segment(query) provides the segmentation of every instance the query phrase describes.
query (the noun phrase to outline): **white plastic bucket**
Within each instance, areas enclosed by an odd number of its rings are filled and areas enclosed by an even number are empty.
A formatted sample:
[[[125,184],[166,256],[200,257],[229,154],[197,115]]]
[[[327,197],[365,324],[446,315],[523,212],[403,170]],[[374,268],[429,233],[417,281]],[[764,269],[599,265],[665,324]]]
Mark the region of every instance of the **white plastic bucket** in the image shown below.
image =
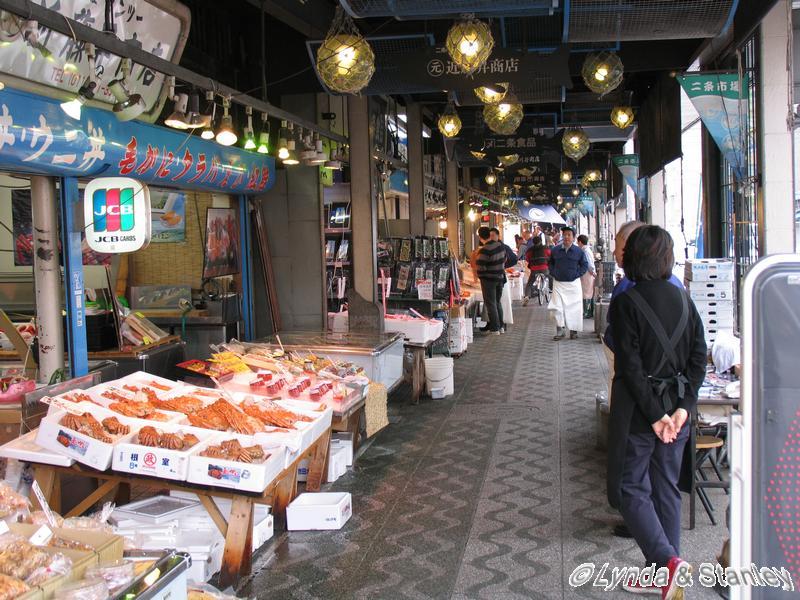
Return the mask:
[[[430,395],[432,389],[443,388],[443,392],[438,392],[437,396],[442,393],[442,397],[451,396],[454,392],[453,365],[453,358],[449,357],[425,358],[426,389]]]

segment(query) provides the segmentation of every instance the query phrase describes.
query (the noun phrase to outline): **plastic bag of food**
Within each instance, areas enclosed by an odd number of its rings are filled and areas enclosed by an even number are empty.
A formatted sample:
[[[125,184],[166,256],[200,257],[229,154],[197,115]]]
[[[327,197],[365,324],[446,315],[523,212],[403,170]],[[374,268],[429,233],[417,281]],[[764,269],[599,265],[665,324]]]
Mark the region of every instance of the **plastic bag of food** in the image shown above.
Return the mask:
[[[234,595],[232,589],[230,594],[222,592],[207,583],[196,584],[198,583],[190,583],[188,586],[188,600],[236,600],[237,596]]]
[[[31,586],[36,586],[40,585],[47,580],[58,575],[65,575],[69,574],[72,568],[72,560],[60,553],[54,555],[50,555],[50,563],[34,570],[24,581]]]
[[[4,519],[13,518],[28,511],[30,506],[28,498],[17,492],[9,485],[4,481],[0,481],[0,519]]]
[[[91,579],[100,578],[105,581],[112,595],[120,591],[134,580],[136,575],[135,569],[135,565],[133,561],[125,559],[90,567],[86,570],[86,577]]]
[[[17,540],[3,545],[0,551],[0,573],[12,577],[25,581],[38,569],[49,566],[51,559],[51,555],[25,540]]]
[[[114,533],[113,527],[107,523],[115,507],[114,503],[106,502],[101,511],[85,517],[71,517],[63,520],[63,527],[69,529],[92,530],[110,534]]]
[[[51,526],[46,514],[44,511],[39,510],[31,512],[27,517],[25,522],[39,526],[45,525]],[[56,521],[55,524],[56,527],[62,527],[65,519],[56,513],[52,513]]]
[[[56,592],[55,598],[59,600],[106,600],[109,595],[109,590],[105,581],[101,578],[93,578],[91,579],[85,579],[65,586]]]
[[[30,587],[25,583],[19,579],[0,574],[0,600],[12,600],[17,597],[22,595],[29,591]]]

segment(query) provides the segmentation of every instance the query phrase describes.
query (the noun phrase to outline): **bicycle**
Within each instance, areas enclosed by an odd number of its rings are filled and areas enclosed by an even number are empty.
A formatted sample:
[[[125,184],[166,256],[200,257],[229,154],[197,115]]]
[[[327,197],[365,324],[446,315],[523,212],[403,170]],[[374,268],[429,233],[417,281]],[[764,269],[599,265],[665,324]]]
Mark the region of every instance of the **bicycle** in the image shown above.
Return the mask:
[[[540,306],[544,304],[549,304],[551,293],[548,276],[542,273],[538,273],[535,280],[534,287],[537,297]]]

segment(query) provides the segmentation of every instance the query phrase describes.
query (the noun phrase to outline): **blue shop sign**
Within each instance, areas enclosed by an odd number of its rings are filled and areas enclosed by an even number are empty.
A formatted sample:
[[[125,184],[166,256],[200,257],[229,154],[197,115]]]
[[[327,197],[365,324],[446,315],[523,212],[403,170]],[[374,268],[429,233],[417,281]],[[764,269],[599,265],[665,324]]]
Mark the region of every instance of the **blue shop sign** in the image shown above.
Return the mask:
[[[84,107],[79,122],[65,114],[57,101],[6,87],[0,94],[0,168],[56,176],[90,177],[120,175],[134,178],[154,185],[240,194],[261,193],[274,184],[274,158],[231,147],[224,147],[183,132],[135,121],[120,121],[109,111]]]

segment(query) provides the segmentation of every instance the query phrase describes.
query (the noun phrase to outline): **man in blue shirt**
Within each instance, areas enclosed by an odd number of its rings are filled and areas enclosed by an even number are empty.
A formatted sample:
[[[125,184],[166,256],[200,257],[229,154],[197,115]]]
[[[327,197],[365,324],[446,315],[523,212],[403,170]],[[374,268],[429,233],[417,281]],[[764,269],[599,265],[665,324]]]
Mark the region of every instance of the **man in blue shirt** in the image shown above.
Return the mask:
[[[589,270],[586,255],[574,242],[575,232],[571,227],[565,226],[561,228],[563,237],[562,243],[553,247],[549,261],[549,269],[554,281],[552,295],[548,308],[556,323],[556,334],[554,340],[562,340],[566,335],[566,330],[569,329],[571,339],[577,338],[579,331],[583,331],[583,298],[580,277]]]

